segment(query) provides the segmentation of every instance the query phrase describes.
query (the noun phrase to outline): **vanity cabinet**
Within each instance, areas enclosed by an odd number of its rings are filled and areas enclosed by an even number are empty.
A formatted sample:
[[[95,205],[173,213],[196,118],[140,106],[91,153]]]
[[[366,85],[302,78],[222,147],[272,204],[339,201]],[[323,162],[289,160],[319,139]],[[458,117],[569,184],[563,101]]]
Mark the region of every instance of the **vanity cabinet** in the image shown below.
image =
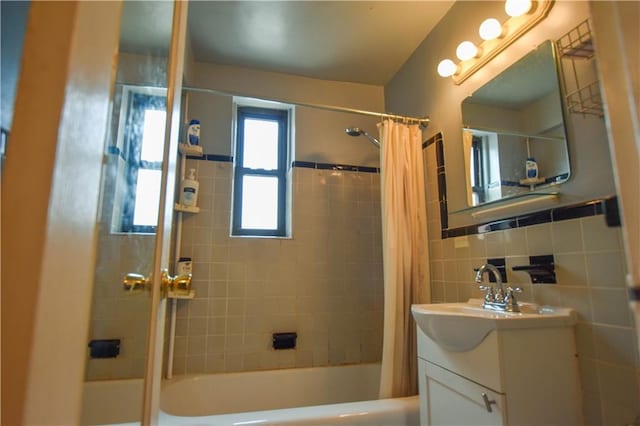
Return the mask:
[[[502,329],[490,331],[479,344],[468,350],[457,351],[444,348],[426,334],[418,326],[418,358],[421,425],[532,425],[582,425],[580,388],[573,326],[549,328],[534,328]]]

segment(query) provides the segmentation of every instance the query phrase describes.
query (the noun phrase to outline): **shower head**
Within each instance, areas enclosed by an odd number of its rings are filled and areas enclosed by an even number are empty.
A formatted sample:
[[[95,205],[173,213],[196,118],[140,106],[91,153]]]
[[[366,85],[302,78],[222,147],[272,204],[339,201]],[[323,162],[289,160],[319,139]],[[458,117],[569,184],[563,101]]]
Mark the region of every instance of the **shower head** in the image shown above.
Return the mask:
[[[372,144],[379,148],[380,148],[380,142],[374,137],[369,134],[365,131],[357,127],[349,127],[351,128],[346,128],[345,131],[349,136],[353,136],[356,137],[362,135],[366,137]]]
[[[349,136],[355,136],[353,137],[359,136],[363,133],[361,129],[357,127],[352,127],[345,129],[345,131]]]

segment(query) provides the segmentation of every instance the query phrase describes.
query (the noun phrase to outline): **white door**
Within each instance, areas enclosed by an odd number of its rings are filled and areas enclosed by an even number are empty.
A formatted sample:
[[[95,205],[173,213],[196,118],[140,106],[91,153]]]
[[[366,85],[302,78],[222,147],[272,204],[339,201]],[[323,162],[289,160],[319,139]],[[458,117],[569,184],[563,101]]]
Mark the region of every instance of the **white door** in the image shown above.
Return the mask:
[[[169,267],[169,248],[177,145],[187,2],[129,2],[31,2],[12,126],[9,134],[2,183],[2,424],[79,424],[86,378],[124,378],[132,372],[141,384],[136,396],[112,394],[99,401],[112,412],[121,412],[120,397],[140,401],[130,421],[157,424],[165,302],[161,293],[161,271]],[[143,126],[136,132],[139,148],[145,135],[160,133],[160,150],[131,153],[129,140],[119,145],[118,119]],[[153,277],[148,291],[130,295],[123,291],[123,277],[131,271]],[[141,114],[118,117],[128,107],[121,102],[125,87],[138,87],[142,108],[132,108]],[[142,207],[155,206],[153,234],[146,233],[149,225],[147,216],[136,217],[136,198]],[[156,102],[158,89],[162,92],[163,107]],[[117,182],[136,183],[129,188],[118,186]],[[148,111],[150,129],[143,128]],[[162,124],[158,125],[158,114],[162,111]],[[101,256],[115,261],[111,265]],[[95,341],[90,349],[87,341]]]
[[[420,416],[420,424],[424,426],[461,426],[502,425],[507,424],[506,417],[507,412],[505,395],[494,391],[419,358]]]

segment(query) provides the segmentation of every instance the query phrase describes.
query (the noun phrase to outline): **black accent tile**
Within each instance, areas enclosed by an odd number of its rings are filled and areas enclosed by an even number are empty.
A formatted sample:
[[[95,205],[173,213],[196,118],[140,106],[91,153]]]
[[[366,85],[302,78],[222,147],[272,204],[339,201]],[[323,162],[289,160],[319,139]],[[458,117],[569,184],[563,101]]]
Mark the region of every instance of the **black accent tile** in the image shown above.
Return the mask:
[[[431,145],[440,139],[437,137],[441,134],[439,133],[435,135],[423,142],[422,147],[424,149]]]
[[[316,167],[317,169],[326,170],[335,170],[336,165],[335,164],[325,163],[316,163]]]
[[[501,180],[500,183],[501,186],[516,187],[520,187],[521,185],[519,182],[506,180]]]
[[[233,156],[225,155],[212,154],[208,154],[205,156],[207,161],[212,161],[229,162],[233,162]]]
[[[309,168],[314,169],[316,168],[316,164],[315,162],[299,161],[293,161],[292,163],[292,167]]]
[[[553,221],[559,221],[579,218],[584,217],[592,216],[596,214],[595,204],[588,203],[576,205],[556,208],[552,210]]]
[[[467,227],[460,227],[458,228],[451,228],[446,230],[447,232],[447,236],[448,238],[452,238],[467,235]]]
[[[508,283],[507,276],[506,263],[505,258],[487,258],[487,263],[491,264],[497,268],[501,276],[502,283]],[[490,282],[494,283],[496,280],[493,274],[488,274]]]
[[[441,200],[439,203],[440,210],[441,228],[448,228],[448,213],[446,200]]]
[[[358,166],[358,170],[359,172],[372,173],[377,173],[379,172],[379,168],[375,167],[363,166]]]
[[[516,218],[518,227],[528,226],[545,223],[548,223],[552,221],[551,210],[546,210],[540,212],[529,214],[523,216],[519,216]]]
[[[513,229],[518,227],[517,221],[516,217],[507,219],[496,221],[484,224],[478,226],[478,233],[483,233],[495,231]]]
[[[323,170],[331,170],[348,171],[370,173],[379,173],[379,168],[375,167],[365,166],[360,166],[339,164],[329,163],[320,163],[301,161],[295,161],[291,164],[294,167],[313,168]]]
[[[436,143],[436,157],[438,166],[444,166],[445,163],[444,158],[444,152],[443,145],[441,141],[438,141],[438,143]]]
[[[438,176],[438,200],[442,202],[442,201],[446,202],[447,199],[446,194],[446,177],[444,173],[439,173]]]
[[[617,199],[618,198],[614,196],[603,200],[597,206],[604,212],[605,218],[606,223],[608,227],[621,227],[621,221]]]

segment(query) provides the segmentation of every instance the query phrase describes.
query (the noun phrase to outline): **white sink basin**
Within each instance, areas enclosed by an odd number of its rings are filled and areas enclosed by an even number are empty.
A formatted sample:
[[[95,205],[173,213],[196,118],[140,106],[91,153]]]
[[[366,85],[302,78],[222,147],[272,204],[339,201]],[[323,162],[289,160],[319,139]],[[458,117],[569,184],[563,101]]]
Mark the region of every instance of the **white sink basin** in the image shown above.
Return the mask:
[[[428,336],[442,347],[450,351],[461,352],[470,350],[479,345],[491,331],[508,329],[562,327],[574,325],[576,321],[575,311],[569,308],[552,307],[526,303],[518,303],[522,312],[517,313],[486,310],[482,308],[482,299],[471,299],[466,303],[452,303],[412,305],[412,314],[419,328]]]

